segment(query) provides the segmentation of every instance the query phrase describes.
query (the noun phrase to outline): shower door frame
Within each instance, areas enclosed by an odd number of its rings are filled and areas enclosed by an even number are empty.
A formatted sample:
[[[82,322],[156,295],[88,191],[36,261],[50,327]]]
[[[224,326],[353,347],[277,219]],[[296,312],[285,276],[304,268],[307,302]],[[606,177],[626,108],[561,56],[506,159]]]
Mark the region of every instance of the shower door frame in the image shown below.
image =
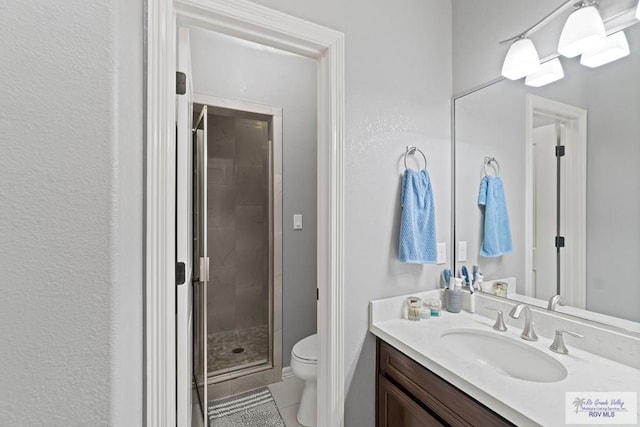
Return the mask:
[[[145,267],[144,338],[145,344],[144,416],[146,426],[176,426],[176,310],[175,225],[176,153],[175,117],[176,103],[176,36],[178,21],[302,55],[316,60],[318,65],[318,140],[317,259],[319,356],[318,361],[318,405],[317,426],[341,426],[344,421],[345,380],[344,369],[344,108],[345,87],[344,34],[245,0],[147,0],[146,15],[147,41],[145,171]]]
[[[269,356],[266,363],[251,366],[212,376],[207,365],[207,384],[210,386],[217,383],[271,370],[273,374],[273,382],[280,381],[282,373],[282,266],[283,259],[282,252],[282,238],[277,236],[282,236],[282,180],[275,180],[276,175],[282,176],[282,122],[283,112],[282,108],[259,104],[207,94],[193,92],[193,103],[218,108],[240,112],[239,117],[244,113],[248,113],[263,116],[261,120],[269,121],[269,147],[268,151],[269,161],[269,177],[268,190],[269,194],[268,217],[269,236],[268,243],[269,270],[268,274],[269,286],[269,351]]]

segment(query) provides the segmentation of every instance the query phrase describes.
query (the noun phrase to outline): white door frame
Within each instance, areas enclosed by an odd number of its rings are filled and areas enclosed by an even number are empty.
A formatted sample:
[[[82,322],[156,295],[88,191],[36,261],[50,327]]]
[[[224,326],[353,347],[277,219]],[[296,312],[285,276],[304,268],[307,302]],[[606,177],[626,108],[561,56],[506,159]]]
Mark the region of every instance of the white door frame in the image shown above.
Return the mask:
[[[317,260],[319,361],[318,366],[318,426],[339,426],[343,424],[344,406],[344,364],[343,251],[344,229],[343,197],[344,107],[344,34],[244,0],[148,0],[147,67],[146,225],[145,344],[145,419],[148,426],[176,426],[175,306],[175,126],[176,29],[178,21],[314,58],[318,64]]]
[[[586,189],[587,111],[581,108],[559,102],[535,95],[527,94],[526,103],[526,168],[525,189],[526,193],[525,220],[526,231],[525,236],[525,293],[529,296],[534,296],[532,273],[533,211],[533,136],[534,114],[539,113],[562,120],[565,124],[566,150],[566,159],[563,171],[571,170],[571,174],[565,175],[566,193],[562,200],[561,208],[565,218],[570,219],[564,223],[566,234],[566,245],[563,256],[565,260],[564,265],[572,268],[564,268],[562,272],[562,281],[565,285],[561,290],[564,298],[569,305],[584,308],[586,301]],[[572,283],[575,286],[565,286]]]

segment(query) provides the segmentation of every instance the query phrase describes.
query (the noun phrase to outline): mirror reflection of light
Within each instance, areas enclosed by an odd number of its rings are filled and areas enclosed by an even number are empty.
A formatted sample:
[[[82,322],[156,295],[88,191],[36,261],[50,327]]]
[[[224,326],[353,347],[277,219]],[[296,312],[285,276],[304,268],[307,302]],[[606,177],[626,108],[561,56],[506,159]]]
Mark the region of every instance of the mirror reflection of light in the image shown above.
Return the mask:
[[[562,30],[558,45],[558,51],[561,55],[571,58],[600,47],[606,43],[606,33],[603,21],[596,7],[592,5],[580,7],[568,17]]]
[[[540,87],[546,85],[564,78],[564,73],[562,65],[558,57],[553,59],[542,64],[538,71],[526,77],[525,84],[532,87]]]
[[[622,30],[607,37],[607,43],[602,48],[582,54],[580,63],[585,66],[593,68],[609,63],[629,55],[630,53],[629,45],[626,36]]]

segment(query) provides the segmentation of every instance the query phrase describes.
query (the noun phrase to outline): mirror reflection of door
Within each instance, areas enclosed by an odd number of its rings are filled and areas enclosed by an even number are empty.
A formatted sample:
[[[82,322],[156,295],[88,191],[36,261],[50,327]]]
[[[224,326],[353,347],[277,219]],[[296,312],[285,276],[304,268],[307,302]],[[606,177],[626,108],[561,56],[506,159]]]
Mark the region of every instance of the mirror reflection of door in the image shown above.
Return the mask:
[[[586,255],[584,234],[586,203],[586,110],[540,97],[533,97],[529,98],[533,104],[532,112],[530,145],[532,194],[531,237],[530,243],[531,261],[531,295],[545,301],[558,293],[566,303],[575,307],[584,308],[586,291]]]
[[[559,125],[552,123],[534,128],[532,149],[533,159],[533,224],[532,277],[535,297],[546,300],[559,292],[558,274],[559,258],[554,244],[557,231],[557,194],[560,189],[557,181],[555,148],[558,144],[558,136]]]

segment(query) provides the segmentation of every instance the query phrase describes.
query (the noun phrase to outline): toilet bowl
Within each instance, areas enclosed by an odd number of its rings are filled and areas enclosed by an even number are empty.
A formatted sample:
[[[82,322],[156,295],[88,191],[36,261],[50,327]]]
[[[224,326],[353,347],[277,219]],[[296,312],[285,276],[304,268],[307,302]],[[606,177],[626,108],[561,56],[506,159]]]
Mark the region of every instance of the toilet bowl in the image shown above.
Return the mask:
[[[297,415],[297,419],[300,424],[304,426],[316,426],[317,396],[317,357],[318,353],[317,338],[316,333],[301,340],[295,344],[291,352],[291,369],[297,377],[304,381],[304,387],[301,398]]]

